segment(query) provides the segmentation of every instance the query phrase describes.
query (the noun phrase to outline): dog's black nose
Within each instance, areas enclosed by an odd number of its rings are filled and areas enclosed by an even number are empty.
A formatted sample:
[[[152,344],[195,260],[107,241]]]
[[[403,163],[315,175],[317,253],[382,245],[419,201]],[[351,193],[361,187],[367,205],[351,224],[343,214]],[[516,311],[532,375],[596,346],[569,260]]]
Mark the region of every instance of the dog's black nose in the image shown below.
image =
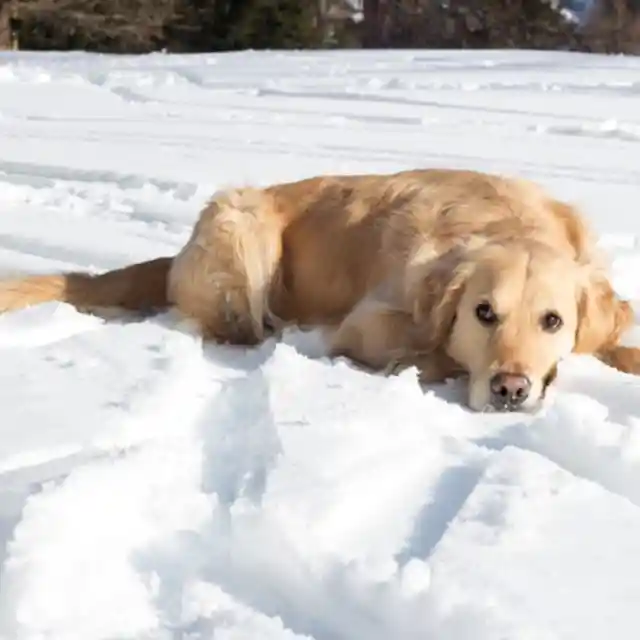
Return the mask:
[[[495,408],[502,409],[515,410],[519,408],[529,395],[531,388],[531,381],[526,375],[519,374],[500,372],[492,377],[490,381],[491,400],[492,404]]]

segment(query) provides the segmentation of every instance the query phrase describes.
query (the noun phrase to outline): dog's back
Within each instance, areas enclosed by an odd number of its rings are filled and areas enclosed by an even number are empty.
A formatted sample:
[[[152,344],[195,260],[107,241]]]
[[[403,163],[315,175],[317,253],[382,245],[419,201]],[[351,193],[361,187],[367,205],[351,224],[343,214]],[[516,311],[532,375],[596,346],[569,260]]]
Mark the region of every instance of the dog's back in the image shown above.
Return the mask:
[[[215,326],[211,337],[234,340],[246,334],[244,341],[253,342],[262,339],[262,325],[269,315],[288,323],[307,325],[338,323],[368,293],[386,283],[392,292],[402,291],[410,262],[438,256],[466,238],[512,234],[545,235],[548,242],[566,244],[585,242],[578,217],[570,207],[551,201],[537,185],[526,181],[464,170],[424,169],[385,175],[372,174],[316,177],[259,189],[237,189],[219,193],[203,211],[192,236],[176,258],[159,258],[95,276],[79,273],[29,277],[0,283],[0,312],[51,300],[63,300],[81,309],[116,307],[134,311],[159,309],[173,303],[188,316],[208,315]],[[231,325],[246,326],[234,336]]]

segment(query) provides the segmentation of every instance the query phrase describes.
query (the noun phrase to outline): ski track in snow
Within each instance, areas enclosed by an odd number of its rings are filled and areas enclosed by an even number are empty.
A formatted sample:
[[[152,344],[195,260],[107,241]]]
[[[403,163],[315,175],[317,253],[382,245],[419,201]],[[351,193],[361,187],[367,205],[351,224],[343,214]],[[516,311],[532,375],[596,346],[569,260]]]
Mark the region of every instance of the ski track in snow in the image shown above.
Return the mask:
[[[460,386],[443,384],[421,391],[411,370],[388,380],[324,358],[318,335],[295,332],[250,351],[204,345],[170,314],[132,324],[98,320],[59,303],[0,316],[0,639],[5,640],[199,639],[232,640],[586,640],[637,638],[640,573],[640,381],[585,357],[568,359],[545,409],[532,417],[475,415],[459,404]],[[364,52],[236,53],[200,56],[0,53],[0,275],[76,269],[102,270],[176,251],[187,238],[199,209],[216,188],[246,183],[263,184],[326,172],[388,171],[432,164],[525,174],[584,208],[612,261],[615,285],[621,294],[639,302],[640,227],[635,210],[640,191],[640,60],[550,52]]]

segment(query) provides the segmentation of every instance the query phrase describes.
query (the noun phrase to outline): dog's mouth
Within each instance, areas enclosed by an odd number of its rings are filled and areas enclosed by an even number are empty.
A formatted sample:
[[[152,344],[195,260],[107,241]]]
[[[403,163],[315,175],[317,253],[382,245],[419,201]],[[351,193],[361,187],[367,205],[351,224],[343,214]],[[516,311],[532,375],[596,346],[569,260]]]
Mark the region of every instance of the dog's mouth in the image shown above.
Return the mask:
[[[537,412],[541,408],[543,401],[543,397],[542,397],[526,405],[515,405],[508,403],[490,403],[484,406],[480,412],[483,413],[509,413],[532,414]]]

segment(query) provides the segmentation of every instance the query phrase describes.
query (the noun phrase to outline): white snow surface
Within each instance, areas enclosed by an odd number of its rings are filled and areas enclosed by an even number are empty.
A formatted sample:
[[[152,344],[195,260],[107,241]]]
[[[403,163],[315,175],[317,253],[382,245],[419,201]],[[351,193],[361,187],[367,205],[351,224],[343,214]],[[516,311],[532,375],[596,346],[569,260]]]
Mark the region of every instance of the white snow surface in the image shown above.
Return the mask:
[[[589,357],[570,357],[545,408],[533,416],[474,414],[460,404],[460,386],[442,384],[421,390],[413,370],[388,379],[324,357],[318,336],[296,332],[252,350],[204,345],[170,314],[134,323],[99,320],[62,304],[48,304],[0,316],[0,638],[4,640],[169,640],[637,640],[640,621],[640,379],[614,371]],[[583,208],[611,260],[615,286],[621,295],[640,301],[640,59],[563,53],[419,51],[337,52],[248,52],[211,55],[100,56],[84,54],[4,53],[0,54],[0,274],[51,272],[74,268],[101,270],[178,251],[209,194],[224,186],[291,180],[327,172],[373,172],[432,166],[466,167],[529,176]]]

